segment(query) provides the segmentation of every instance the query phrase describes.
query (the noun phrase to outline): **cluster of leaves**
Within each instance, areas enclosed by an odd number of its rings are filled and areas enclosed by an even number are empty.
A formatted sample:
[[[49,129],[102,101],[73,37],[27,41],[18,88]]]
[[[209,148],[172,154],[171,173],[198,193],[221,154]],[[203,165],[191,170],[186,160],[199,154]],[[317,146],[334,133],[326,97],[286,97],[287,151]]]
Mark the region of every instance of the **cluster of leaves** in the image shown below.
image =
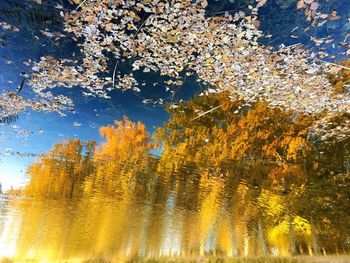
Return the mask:
[[[164,147],[162,157],[165,166],[173,160],[179,158],[178,162],[181,167],[185,161],[203,166],[201,160],[205,159],[207,167],[218,167],[221,172],[225,172],[225,168],[229,162],[242,160],[257,161],[264,161],[281,164],[294,161],[303,162],[312,147],[311,143],[308,139],[308,128],[313,123],[314,119],[304,114],[295,114],[278,109],[269,107],[266,102],[258,102],[251,105],[241,102],[233,102],[227,92],[216,95],[199,96],[190,102],[179,104],[177,108],[170,108],[171,118],[166,124],[164,128],[159,128],[156,137]],[[204,112],[214,106],[218,107],[216,110],[197,119],[198,112]],[[181,159],[188,155],[189,159]]]
[[[340,19],[340,16],[338,16],[336,11],[331,12],[330,14],[326,14],[318,11],[318,9],[320,5],[319,0],[299,0],[297,3],[297,9],[304,9],[305,11],[305,15],[308,21],[312,21],[313,26],[317,22],[322,25],[323,24],[328,20],[335,20]]]
[[[253,100],[264,96],[279,105],[283,104],[287,105],[302,97],[310,98],[319,97],[316,87],[322,85],[322,92],[328,88],[324,78],[319,79],[314,73],[320,68],[316,65],[307,63],[307,54],[299,49],[293,52],[289,49],[284,48],[277,52],[258,44],[256,39],[262,34],[256,29],[258,21],[256,17],[257,8],[252,9],[252,16],[247,16],[242,12],[237,13],[233,16],[228,15],[220,17],[206,18],[205,11],[206,3],[200,1],[195,4],[188,2],[169,3],[157,2],[106,2],[97,6],[94,1],[82,5],[81,10],[64,14],[67,32],[71,32],[83,40],[81,51],[84,57],[82,64],[71,66],[69,71],[67,67],[68,62],[75,63],[66,60],[48,63],[44,57],[34,69],[39,72],[33,76],[32,84],[38,89],[60,85],[68,86],[77,85],[88,88],[92,92],[105,96],[103,85],[111,83],[112,77],[102,79],[98,78],[98,74],[107,70],[107,53],[111,52],[118,59],[134,59],[133,66],[134,70],[142,69],[146,72],[153,70],[172,77],[179,77],[180,72],[185,70],[190,74],[194,72],[203,80],[222,89],[233,90],[245,99]],[[127,77],[130,81],[120,82],[119,88],[133,88],[137,82],[132,75],[121,76],[114,71],[112,78],[122,79]],[[323,105],[317,105],[312,109],[306,105],[304,109],[316,110]],[[322,107],[332,108],[333,102]],[[294,103],[291,108],[304,104]],[[273,61],[268,58],[276,54]],[[313,87],[316,93],[311,90],[308,86]],[[278,99],[275,95],[284,96]],[[307,70],[312,76],[305,74]]]
[[[73,101],[67,97],[63,95],[54,96],[51,92],[42,93],[43,96],[39,100],[26,99],[19,94],[18,93],[5,90],[3,90],[0,95],[0,118],[4,119],[12,117],[9,116],[17,116],[21,112],[28,108],[32,108],[33,110],[49,112],[53,111],[57,112],[65,117],[65,110],[68,108],[73,109]]]
[[[233,98],[253,103],[258,100],[267,102],[271,106],[284,108],[290,110],[315,114],[325,111],[332,115],[349,112],[349,92],[335,92],[327,77],[327,72],[334,70],[334,65],[321,63],[315,54],[307,52],[301,45],[282,46],[278,49],[260,44],[257,39],[264,36],[259,29],[258,11],[267,1],[257,1],[257,6],[249,6],[248,14],[241,11],[232,14],[226,13],[220,16],[208,17],[205,12],[208,4],[206,0],[188,1],[117,1],[83,1],[75,11],[64,11],[62,6],[56,5],[64,19],[65,31],[72,35],[80,47],[81,58],[65,59],[56,59],[50,56],[44,56],[32,66],[33,73],[30,83],[36,93],[46,99],[53,100],[52,94],[46,89],[60,86],[71,87],[78,86],[85,89],[84,95],[96,95],[108,98],[108,91],[114,88],[140,90],[137,80],[132,73],[126,74],[119,71],[118,64],[127,61],[132,64],[133,70],[147,72],[153,71],[172,78],[171,83],[181,85],[183,73],[188,75],[195,74],[202,81],[213,88],[214,92],[229,91]],[[316,20],[318,1],[298,1],[297,8],[304,8]],[[66,97],[62,96],[56,99],[62,107],[70,107],[71,103]],[[44,31],[46,35],[52,35],[59,39],[60,35]],[[109,77],[102,76],[106,71],[111,72]],[[329,55],[323,50],[321,58]],[[115,62],[113,70],[108,66]],[[19,104],[18,112],[24,108]],[[320,18],[331,20],[329,16]]]
[[[5,88],[1,88],[0,93],[0,117],[3,123],[9,123],[7,120],[13,121],[19,113],[29,108],[39,111],[51,112],[54,111],[64,116],[68,108],[70,111],[73,107],[73,101],[69,98],[61,94],[58,95],[54,95],[50,92],[39,92],[33,96],[24,95],[20,93],[22,89],[26,85],[25,81],[29,76],[23,68],[23,65],[31,68],[32,60],[24,61],[22,65],[16,64],[16,62],[8,59],[5,54],[1,58],[5,60],[6,65],[11,65],[22,71],[20,73],[22,80],[15,93],[13,89]],[[61,22],[61,17],[53,12],[47,12],[44,8],[38,9],[36,5],[32,5],[31,1],[25,1],[20,3],[16,1],[3,1],[0,5],[0,12],[1,16],[0,29],[2,29],[0,40],[3,47],[9,39],[16,38],[16,34],[21,34],[25,35],[25,30],[32,30],[31,26],[35,26],[41,28],[48,26],[57,26],[57,23]],[[43,34],[48,36],[49,32],[41,30]],[[34,39],[38,37],[32,33],[31,34]],[[64,35],[57,33],[61,39]],[[8,83],[13,83],[13,81],[8,81]]]
[[[77,11],[62,13],[65,21],[65,31],[73,34],[80,41],[82,60],[54,59],[50,57],[44,57],[33,67],[34,73],[31,84],[38,93],[49,87],[64,86],[68,87],[79,86],[87,89],[86,94],[93,94],[106,97],[110,86],[125,89],[139,90],[137,81],[132,73],[124,75],[118,71],[118,62],[131,61],[134,70],[146,72],[153,71],[179,80],[183,71],[188,75],[196,74],[200,80],[212,86],[218,91],[228,90],[235,99],[241,99],[248,102],[265,101],[273,106],[280,106],[290,110],[315,114],[326,111],[332,114],[349,111],[349,93],[337,94],[327,79],[327,71],[332,69],[329,64],[320,64],[314,54],[310,54],[299,45],[287,47],[281,46],[278,50],[258,43],[258,38],[264,35],[258,30],[259,24],[257,17],[259,8],[264,5],[265,1],[259,1],[256,7],[250,6],[250,15],[240,11],[232,15],[227,13],[223,16],[205,17],[206,1],[168,1],[136,1],[87,1]],[[111,54],[117,61],[110,77],[100,77],[107,69]],[[315,4],[307,1],[304,5],[316,11]],[[322,57],[329,55],[323,52]]]
[[[0,27],[4,30],[10,30],[14,32],[18,32],[20,31],[18,27],[17,29],[17,27],[12,25],[5,22],[0,22]]]

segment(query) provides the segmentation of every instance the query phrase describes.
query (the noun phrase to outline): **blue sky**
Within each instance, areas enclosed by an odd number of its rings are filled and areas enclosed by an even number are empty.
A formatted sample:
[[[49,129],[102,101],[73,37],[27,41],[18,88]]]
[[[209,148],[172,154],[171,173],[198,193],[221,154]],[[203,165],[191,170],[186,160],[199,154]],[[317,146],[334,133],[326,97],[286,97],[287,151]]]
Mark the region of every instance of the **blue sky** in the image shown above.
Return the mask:
[[[10,157],[5,156],[7,157],[2,156],[1,158],[0,167],[0,182],[2,185],[2,190],[6,190],[11,188],[11,186],[15,187],[19,187],[24,185],[26,181],[25,172],[26,167],[34,160],[31,158],[24,158],[20,160],[16,158]]]

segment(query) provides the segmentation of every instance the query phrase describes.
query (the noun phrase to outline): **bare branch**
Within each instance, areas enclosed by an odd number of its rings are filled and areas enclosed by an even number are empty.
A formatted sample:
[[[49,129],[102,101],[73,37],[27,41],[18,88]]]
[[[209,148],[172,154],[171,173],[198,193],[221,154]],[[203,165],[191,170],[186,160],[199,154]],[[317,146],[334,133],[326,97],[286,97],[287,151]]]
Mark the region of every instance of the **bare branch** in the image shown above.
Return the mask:
[[[221,105],[218,106],[213,108],[203,113],[192,119],[192,121],[197,119],[215,110],[221,107]]]
[[[75,10],[76,11],[88,0],[83,0],[78,6]]]

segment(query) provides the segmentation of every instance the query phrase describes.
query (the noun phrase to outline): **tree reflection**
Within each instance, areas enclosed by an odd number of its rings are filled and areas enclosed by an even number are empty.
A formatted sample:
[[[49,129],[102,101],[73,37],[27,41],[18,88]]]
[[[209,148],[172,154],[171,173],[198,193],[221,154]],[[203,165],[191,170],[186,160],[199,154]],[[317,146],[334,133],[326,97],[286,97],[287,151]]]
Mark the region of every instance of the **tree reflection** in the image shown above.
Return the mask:
[[[57,144],[28,169],[29,182],[24,191],[24,195],[31,198],[7,199],[8,210],[15,215],[11,220],[15,243],[13,258],[20,260],[86,259],[101,258],[108,260],[122,260],[144,257],[203,255],[212,254],[222,256],[305,255],[349,253],[349,213],[350,209],[349,138],[339,142],[321,142],[310,136],[308,128],[315,120],[306,115],[297,115],[268,107],[260,102],[248,106],[242,102],[232,102],[227,93],[222,93],[218,96],[199,96],[170,110],[171,119],[155,133],[153,143],[143,123],[135,123],[126,118],[122,121],[116,121],[114,126],[101,127],[101,136],[107,140],[96,147],[93,141],[84,143],[79,140],[68,140]],[[156,144],[162,148],[162,154],[157,156],[150,155]],[[198,111],[205,112],[214,106],[219,108],[197,119]],[[5,231],[0,240],[5,240],[10,231]]]

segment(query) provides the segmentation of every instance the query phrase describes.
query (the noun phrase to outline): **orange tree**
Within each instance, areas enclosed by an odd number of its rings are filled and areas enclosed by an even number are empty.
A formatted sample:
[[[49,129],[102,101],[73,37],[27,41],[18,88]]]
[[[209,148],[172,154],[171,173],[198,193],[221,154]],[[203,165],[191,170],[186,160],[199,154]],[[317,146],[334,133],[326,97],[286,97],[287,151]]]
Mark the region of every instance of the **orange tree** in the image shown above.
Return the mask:
[[[67,140],[61,143],[54,145],[53,149],[41,157],[38,162],[33,163],[28,169],[27,172],[30,178],[29,184],[25,188],[24,193],[36,197],[52,197],[56,198],[61,197],[72,197],[75,195],[79,195],[83,192],[81,186],[86,177],[92,170],[91,157],[93,153],[93,147],[89,147],[95,143],[91,141],[87,143],[87,152],[85,157],[82,152],[84,145],[79,139],[74,140]]]
[[[232,101],[228,93],[223,92],[217,95],[199,96],[190,101],[181,103],[175,107],[168,107],[171,117],[164,127],[159,128],[155,136],[162,146],[163,152],[161,163],[164,168],[171,166],[173,170],[184,164],[191,164],[203,167],[214,167],[218,172],[223,172],[229,162],[246,160],[253,161],[262,161],[280,164],[304,162],[306,157],[313,145],[307,140],[308,128],[314,119],[302,114],[297,114],[277,108],[272,108],[263,102],[257,102],[253,104],[246,104],[242,101]],[[213,110],[198,118],[202,114],[213,109]]]
[[[123,121],[115,121],[115,126],[104,126],[100,128],[100,135],[107,140],[97,147],[94,157],[94,161],[96,172],[91,175],[86,181],[85,186],[85,190],[87,193],[98,192],[102,192],[106,195],[112,196],[120,192],[127,191],[134,181],[137,174],[148,168],[149,160],[149,152],[153,147],[146,129],[145,125],[140,122],[135,123],[124,117]]]

